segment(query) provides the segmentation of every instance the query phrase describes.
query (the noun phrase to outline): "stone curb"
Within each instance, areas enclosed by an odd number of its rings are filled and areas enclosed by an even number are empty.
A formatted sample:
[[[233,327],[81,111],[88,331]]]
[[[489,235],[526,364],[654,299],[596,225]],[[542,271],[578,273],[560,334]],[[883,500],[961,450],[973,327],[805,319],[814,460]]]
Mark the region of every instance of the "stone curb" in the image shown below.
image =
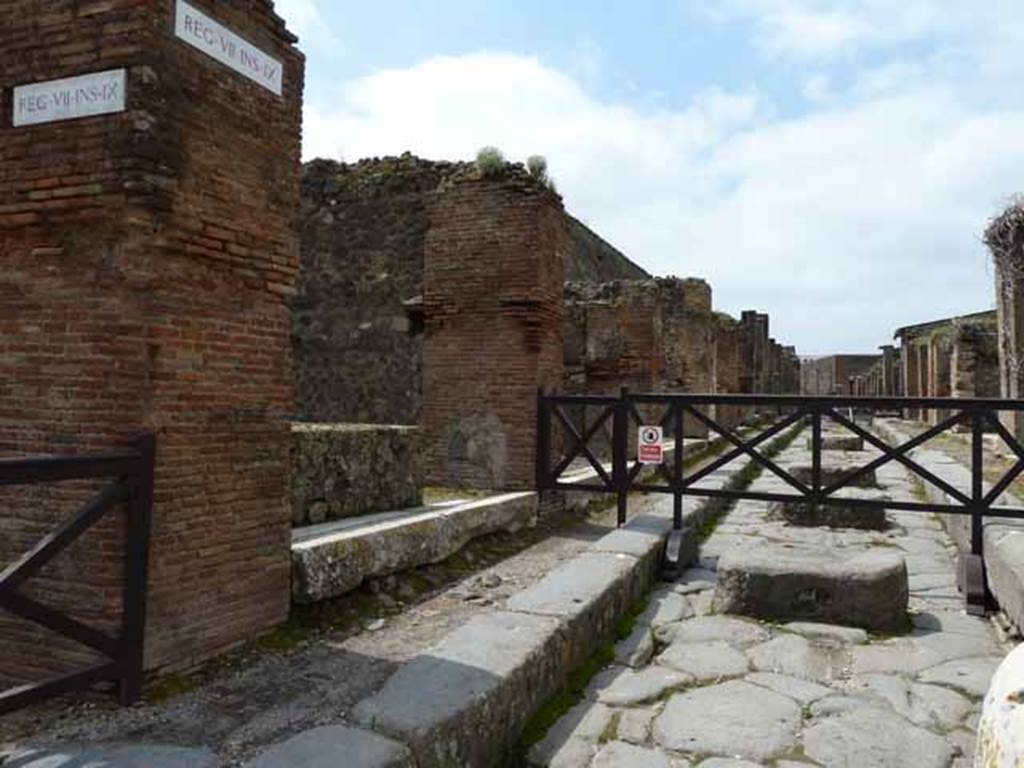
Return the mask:
[[[406,745],[416,757],[417,768],[483,768],[494,764],[495,757],[514,744],[533,715],[565,685],[569,675],[601,645],[614,639],[615,625],[653,582],[672,522],[670,516],[646,512],[636,517],[510,600],[505,609],[479,615],[397,671],[378,692],[357,704],[352,713],[353,722]],[[703,502],[687,512],[686,523],[694,527],[703,517]],[[724,485],[730,477],[724,472],[708,484]]]
[[[985,562],[989,588],[1001,608],[1018,629],[1024,631],[1024,521],[998,518],[987,518],[984,523]],[[915,461],[954,487],[969,494],[971,486],[970,470],[955,459],[940,451],[920,448],[910,452]],[[970,552],[971,525],[969,516],[940,514],[940,522],[962,552]],[[905,442],[911,438],[890,421],[875,421],[878,428],[886,440]],[[929,483],[922,481],[928,502],[939,504],[955,503],[945,492]],[[1011,506],[1022,506],[1020,500],[1005,492],[999,499],[1000,504]],[[984,486],[987,493],[991,486],[986,482]]]

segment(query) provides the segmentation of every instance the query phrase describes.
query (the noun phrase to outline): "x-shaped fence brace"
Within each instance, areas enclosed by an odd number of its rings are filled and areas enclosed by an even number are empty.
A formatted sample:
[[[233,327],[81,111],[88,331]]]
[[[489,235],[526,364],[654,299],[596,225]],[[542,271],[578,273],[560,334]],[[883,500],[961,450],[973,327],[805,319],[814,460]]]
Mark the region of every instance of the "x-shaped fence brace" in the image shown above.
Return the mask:
[[[634,395],[624,392],[620,397],[541,395],[538,402],[537,488],[617,493],[620,525],[626,520],[626,496],[631,490],[675,495],[675,528],[681,528],[683,495],[836,505],[969,515],[972,519],[971,554],[979,560],[966,568],[982,569],[984,516],[1024,518],[1024,509],[994,506],[1010,485],[1024,470],[1024,447],[997,418],[1000,410],[1023,411],[1024,403],[1012,401],[905,398],[849,398],[688,395]],[[919,480],[932,484],[946,495],[951,503],[937,504],[911,501],[839,498],[835,494],[892,461],[900,464]],[[908,455],[935,437],[961,426],[970,427],[972,440],[971,491],[966,494]],[[932,408],[951,413],[919,434],[894,447],[841,412],[845,408],[893,409]],[[675,450],[671,471],[666,465],[654,465],[663,483],[638,479],[645,465],[627,456],[631,428],[647,423],[637,405],[665,407],[663,417],[651,420],[670,431]],[[822,421],[828,418],[879,451],[879,456],[828,484],[822,484]],[[808,486],[757,449],[792,427],[810,421],[811,430],[812,483]],[[700,482],[743,455],[770,472],[796,491],[790,494],[701,487]],[[731,448],[686,474],[683,452],[683,419],[695,420]],[[715,405],[774,408],[779,417],[768,427],[750,427],[739,434],[701,409]],[[996,432],[1016,457],[1013,465],[985,492],[982,439],[985,430]],[[612,420],[612,470],[610,474],[588,443]],[[552,439],[550,433],[552,413],[568,438],[558,465],[551,471]],[[562,479],[563,473],[579,458],[585,459],[600,481]],[[583,406],[583,428],[578,430],[563,410],[565,406]],[[586,406],[601,408],[597,418],[588,426],[586,416]]]
[[[117,681],[122,702],[128,704],[136,700],[141,693],[148,551],[153,485],[155,438],[151,434],[136,439],[134,453],[76,457],[50,457],[0,461],[0,486],[35,485],[73,479],[113,478],[90,499],[75,516],[44,536],[30,549],[0,571],[0,608],[98,652],[106,659],[83,669],[33,684],[23,685],[0,692],[0,715],[64,692],[87,689],[99,682]],[[25,594],[23,588],[26,582],[100,521],[111,509],[123,502],[128,502],[121,630],[118,636],[112,636]]]

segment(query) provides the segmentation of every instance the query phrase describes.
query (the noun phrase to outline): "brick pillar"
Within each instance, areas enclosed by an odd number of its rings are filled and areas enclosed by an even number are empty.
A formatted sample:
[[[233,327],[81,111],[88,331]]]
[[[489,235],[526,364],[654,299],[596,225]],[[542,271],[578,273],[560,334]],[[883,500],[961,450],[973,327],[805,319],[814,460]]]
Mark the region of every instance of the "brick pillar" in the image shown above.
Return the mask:
[[[1002,216],[993,221],[986,233],[986,239],[995,258],[995,276],[997,305],[998,343],[1001,397],[1018,400],[1024,397],[1024,278],[1021,271],[1021,265],[1024,261],[1024,228],[1019,224],[1020,215],[1013,216],[1013,207]],[[1024,413],[1002,412],[1001,417],[1004,423],[1019,440],[1024,440]]]
[[[884,345],[880,347],[882,353],[881,370],[880,395],[887,397],[895,397],[897,393],[895,378],[896,370],[896,352],[894,346],[890,345]]]
[[[169,0],[107,0],[101,3],[43,3],[36,0],[12,0],[4,5],[5,22],[0,28],[0,254],[0,453],[14,455],[111,450],[143,428],[157,431],[158,446],[146,658],[149,668],[191,664],[245,640],[285,618],[289,607],[288,415],[292,410],[287,296],[292,293],[298,262],[294,224],[298,206],[303,60],[269,0],[190,0],[197,7],[252,45],[235,42],[235,66],[249,67],[247,77],[175,36],[175,4]],[[102,543],[121,525],[113,519],[40,577],[36,589],[51,605],[74,605],[77,615],[102,627],[112,621],[110,596],[119,590],[120,548]],[[54,488],[20,496],[31,505],[7,505],[0,537],[0,564],[21,552],[36,536],[74,511]],[[7,626],[0,666],[31,678],[63,666],[63,646],[47,644],[47,654],[31,646],[31,629]],[[106,72],[82,93],[45,88],[35,94],[12,88],[97,72]],[[69,103],[106,103],[108,113],[46,123],[66,97]],[[220,30],[190,16],[187,32],[195,42],[219,38]]]
[[[718,313],[715,318],[714,353],[714,392],[721,394],[733,394],[742,392],[742,328],[737,321],[725,314]],[[725,426],[735,427],[742,421],[745,415],[741,406],[716,406],[714,414],[716,419]]]
[[[927,347],[928,367],[928,397],[949,397],[951,392],[951,370],[950,363],[951,349],[949,340],[939,333],[929,339]],[[928,421],[933,425],[950,415],[948,409],[937,409],[931,408],[928,413]]]
[[[431,226],[426,238],[423,283],[425,322],[421,423],[427,483],[490,488],[531,488],[534,483],[536,397],[538,388],[559,389],[563,372],[563,261],[567,246],[565,217],[559,197],[531,180],[521,168],[509,165],[500,179],[481,179],[471,169],[453,177],[431,204]]]
[[[917,350],[908,338],[901,338],[901,360],[903,372],[904,392],[905,396],[909,398],[921,397],[919,386],[919,356]],[[919,408],[906,408],[905,413],[905,418],[913,420],[919,418]]]

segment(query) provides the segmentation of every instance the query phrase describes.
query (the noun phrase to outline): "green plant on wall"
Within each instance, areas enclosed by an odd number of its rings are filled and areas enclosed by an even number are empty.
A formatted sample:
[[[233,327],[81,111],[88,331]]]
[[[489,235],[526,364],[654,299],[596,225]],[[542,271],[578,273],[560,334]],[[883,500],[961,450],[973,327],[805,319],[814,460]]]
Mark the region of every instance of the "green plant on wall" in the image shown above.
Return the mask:
[[[476,158],[476,166],[483,177],[488,178],[500,175],[505,169],[506,161],[504,156],[498,148],[491,146],[485,146],[478,151]]]

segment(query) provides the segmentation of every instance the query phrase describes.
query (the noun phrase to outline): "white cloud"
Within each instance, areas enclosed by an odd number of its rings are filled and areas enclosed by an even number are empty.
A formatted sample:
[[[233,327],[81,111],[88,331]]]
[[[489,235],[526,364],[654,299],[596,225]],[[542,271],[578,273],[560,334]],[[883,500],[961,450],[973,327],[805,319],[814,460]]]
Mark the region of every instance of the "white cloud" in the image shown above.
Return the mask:
[[[513,160],[544,153],[569,209],[653,273],[706,276],[712,283],[716,306],[735,313],[751,306],[771,312],[774,335],[806,352],[867,351],[888,340],[894,327],[935,317],[980,309],[992,304],[991,274],[979,234],[1006,194],[1019,190],[1024,174],[1024,157],[1016,145],[1024,131],[1024,103],[985,95],[985,78],[965,89],[970,72],[946,78],[943,67],[919,60],[895,61],[854,75],[852,88],[841,94],[826,80],[807,86],[810,92],[834,96],[806,114],[781,118],[761,94],[708,89],[683,110],[654,110],[598,99],[579,81],[531,57],[487,52],[429,59],[409,68],[384,71],[345,84],[331,101],[307,106],[306,155],[358,157],[411,151],[430,158],[470,158],[481,145],[496,144]]]

